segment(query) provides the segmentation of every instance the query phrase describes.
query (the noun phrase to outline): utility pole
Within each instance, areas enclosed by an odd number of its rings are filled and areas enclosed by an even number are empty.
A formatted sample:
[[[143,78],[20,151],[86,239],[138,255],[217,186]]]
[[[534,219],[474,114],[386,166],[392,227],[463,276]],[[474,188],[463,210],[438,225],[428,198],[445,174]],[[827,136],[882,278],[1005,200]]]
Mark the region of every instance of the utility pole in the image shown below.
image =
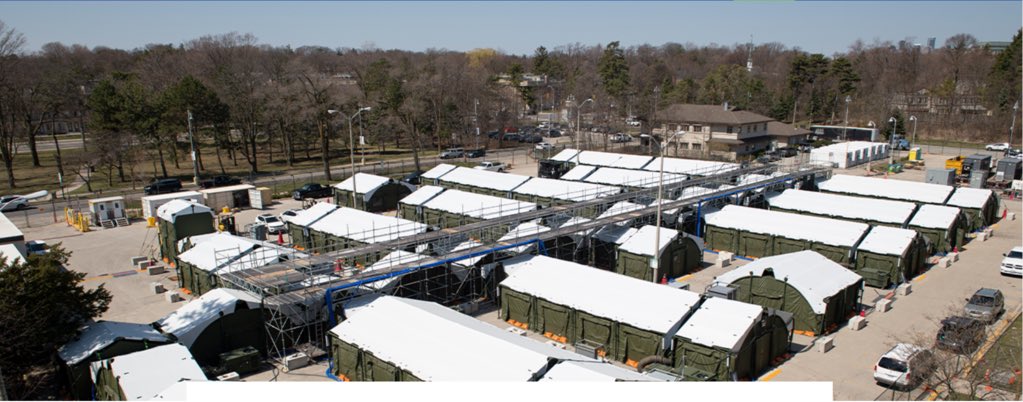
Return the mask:
[[[475,149],[478,150],[479,148],[479,142],[480,130],[478,120],[478,107],[479,103],[478,99],[474,99],[474,107],[473,122],[475,126],[475,136],[476,134],[475,143]]]
[[[1013,148],[1013,143],[1012,143],[1014,131],[1015,122],[1019,109],[1019,99],[1013,104],[1013,113],[1012,122],[1010,126],[1009,136],[1009,140],[1008,142],[1010,151]]]
[[[193,116],[191,111],[187,109],[187,123],[191,152],[191,156],[193,168],[193,184],[199,186],[199,171],[196,150],[193,133]]]
[[[657,127],[656,122],[657,111],[660,97],[661,90],[660,86],[655,86],[653,90],[654,92],[654,104],[653,110],[654,112],[650,119],[651,121],[650,135],[653,137],[655,135],[654,131]],[[651,155],[653,154],[652,141],[648,141],[648,150]],[[677,157],[677,151],[676,154]]]

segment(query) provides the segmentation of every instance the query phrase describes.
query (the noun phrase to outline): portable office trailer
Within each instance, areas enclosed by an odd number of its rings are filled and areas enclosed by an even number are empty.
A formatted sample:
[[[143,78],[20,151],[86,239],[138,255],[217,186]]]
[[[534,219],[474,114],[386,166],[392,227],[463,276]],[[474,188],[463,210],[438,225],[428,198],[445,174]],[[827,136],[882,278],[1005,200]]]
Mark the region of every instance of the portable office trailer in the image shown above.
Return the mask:
[[[439,178],[459,167],[458,166],[441,163],[423,173],[420,177],[421,185],[439,185]]]
[[[770,309],[785,311],[793,314],[795,329],[813,335],[829,332],[859,311],[862,294],[863,279],[857,274],[839,265],[822,255],[813,251],[801,251],[792,253],[763,258],[733,269],[715,278],[713,283],[737,289],[736,300],[760,305]]]
[[[813,149],[810,154],[810,160],[813,162],[827,163],[842,169],[858,165],[879,159],[882,153],[877,144],[869,142],[857,141],[851,141],[847,142],[837,143]]]
[[[329,331],[332,374],[346,381],[533,381],[541,379],[552,368],[570,361],[604,365],[601,371],[621,380],[646,379],[643,375],[625,370],[511,333],[435,303],[389,296],[381,296],[346,314],[348,318]]]
[[[965,235],[969,228],[967,219],[958,207],[934,205],[927,204],[920,207],[909,223],[908,228],[915,230],[926,238],[929,244],[928,254],[941,253],[946,253],[963,245],[965,241]]]
[[[95,400],[185,400],[185,393],[181,383],[185,381],[207,381],[205,374],[189,352],[183,345],[169,344],[90,363],[91,378],[95,384]]]
[[[459,190],[446,190],[428,201],[422,205],[423,217],[423,222],[428,225],[441,228],[449,228],[477,222],[535,210],[539,207],[533,203],[480,194],[471,193]],[[494,233],[493,238],[480,239],[484,241],[494,241],[499,236]]]
[[[655,252],[657,226],[646,225],[638,230],[618,247],[618,252],[615,271],[620,274],[639,279],[652,282],[682,277],[701,266],[703,253],[701,241],[672,229],[660,228],[660,250]]]
[[[621,189],[617,187],[590,183],[541,178],[533,178],[512,190],[514,199],[536,203],[545,207],[560,205],[564,205],[596,199],[620,193]],[[592,217],[596,211],[582,211],[580,215]]]
[[[274,203],[272,191],[269,187],[256,187],[248,190],[248,197],[250,202],[250,206],[255,209],[265,209]]]
[[[701,177],[723,174],[740,169],[740,164],[705,160],[674,158],[665,157],[663,165],[665,173],[681,174],[690,176]],[[655,157],[652,161],[643,168],[645,170],[659,172],[661,167],[661,157]]]
[[[321,252],[327,252],[347,249],[364,245],[393,240],[399,238],[427,232],[428,225],[399,218],[375,214],[351,208],[341,207],[312,224],[309,228],[312,247]],[[376,256],[367,256],[365,261],[354,261],[358,264],[367,265],[373,263],[382,255]]]
[[[908,181],[845,175],[834,175],[829,179],[818,183],[818,187],[822,192],[837,193],[855,196],[913,202],[919,204],[928,204],[943,205],[955,189],[950,186]]]
[[[79,329],[74,339],[62,346],[58,351],[58,355],[63,363],[61,370],[67,380],[72,398],[78,400],[91,400],[93,383],[90,374],[91,363],[167,344],[172,342],[167,336],[154,329],[151,324],[142,324],[101,320],[89,323]]]
[[[291,259],[293,253],[285,248],[270,243],[232,235],[227,233],[218,233],[207,236],[196,236],[188,239],[192,246],[177,256],[177,264],[180,287],[187,289],[195,295],[201,295],[220,286],[219,275],[223,273],[266,266]]]
[[[399,200],[416,190],[415,186],[395,179],[364,173],[356,173],[355,175],[333,186],[334,190],[334,201],[338,206],[354,208],[371,212],[382,212],[396,209]],[[352,205],[353,191],[357,192],[355,196],[356,204]]]
[[[249,190],[257,188],[255,186],[247,184],[236,185],[200,190],[200,192],[203,196],[205,204],[215,209],[219,210],[225,207],[230,208],[246,208],[250,206],[249,195]]]
[[[427,202],[445,190],[445,188],[431,185],[425,185],[420,187],[415,191],[399,200],[397,216],[401,218],[413,221],[423,222],[423,215],[422,206]]]
[[[705,238],[708,247],[717,250],[723,250],[750,257],[764,257],[806,250],[814,250],[841,264],[853,266],[853,252],[870,227],[866,224],[797,214],[770,211],[732,205],[728,205],[719,211],[709,213],[705,216],[706,226]]]
[[[772,211],[796,213],[865,223],[871,225],[883,225],[904,228],[908,223],[917,207],[915,203],[880,199],[850,196],[793,189],[789,189],[779,194],[771,196],[767,200]]]
[[[124,199],[123,195],[122,196],[110,197],[88,200],[88,206],[93,222],[99,223],[105,221],[118,219],[126,217]]]
[[[927,252],[927,246],[921,235],[913,230],[881,226],[877,226],[872,229],[859,245],[856,252],[855,270],[863,278],[867,285],[878,288],[887,288],[892,284],[896,284],[908,281],[920,273],[926,264]]]
[[[180,307],[155,323],[156,327],[163,333],[171,335],[191,353],[201,366],[216,366],[219,362],[219,354],[246,347],[253,347],[265,356],[267,351],[266,332],[264,325],[264,314],[259,297],[248,292],[234,289],[220,288],[210,291]]]
[[[508,277],[500,283],[500,318],[564,343],[576,344],[585,343],[603,351],[603,356],[635,366],[641,360],[649,356],[661,355],[672,347],[671,337],[682,324],[683,319],[701,298],[696,293],[659,285],[629,277],[543,256],[531,256],[525,255],[502,261]]]
[[[946,205],[957,207],[963,212],[968,222],[968,227],[970,231],[976,231],[992,224],[998,220],[999,200],[995,193],[989,189],[983,189],[958,187],[946,203]]]
[[[178,241],[193,236],[215,232],[214,214],[211,209],[201,204],[179,199],[174,199],[160,206],[157,211],[161,256],[166,263],[174,263],[178,253]]]
[[[143,218],[156,217],[158,208],[163,205],[173,200],[179,199],[193,202],[199,204],[203,204],[204,200],[202,194],[196,191],[183,191],[179,192],[140,197],[141,201]]]
[[[512,190],[530,180],[530,176],[517,175],[463,167],[458,167],[438,178],[438,184],[444,187],[475,193],[500,197],[511,197]]]
[[[311,241],[310,226],[331,213],[338,208],[336,205],[323,202],[319,202],[299,212],[286,223],[288,230],[290,241],[295,248],[302,250],[312,249],[313,246]]]
[[[765,308],[759,305],[715,297],[704,299],[675,335],[674,342],[673,364],[677,371],[688,376],[690,380],[713,381],[730,381],[755,379],[769,368],[775,359],[787,353],[791,337],[787,324],[780,317],[766,313]]]

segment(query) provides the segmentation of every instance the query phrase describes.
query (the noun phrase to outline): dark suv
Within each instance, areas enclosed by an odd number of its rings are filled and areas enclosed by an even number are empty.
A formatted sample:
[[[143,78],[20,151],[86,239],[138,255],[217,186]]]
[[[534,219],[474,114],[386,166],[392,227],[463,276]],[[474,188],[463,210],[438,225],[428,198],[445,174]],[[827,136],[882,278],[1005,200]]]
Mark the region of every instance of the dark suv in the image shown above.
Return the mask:
[[[936,346],[939,348],[952,351],[956,353],[969,354],[978,348],[983,341],[985,336],[985,325],[980,321],[969,317],[953,316],[945,319],[941,321],[942,326],[939,330],[936,337]]]
[[[182,182],[178,179],[159,179],[144,187],[144,195],[152,195],[176,192],[182,190]]]
[[[204,189],[233,185],[238,185],[242,183],[240,179],[228,176],[219,175],[210,179],[204,180],[200,182],[200,187]]]
[[[293,192],[293,199],[297,200],[301,200],[309,198],[321,198],[330,197],[332,194],[332,188],[328,187],[325,187],[318,183],[308,183]]]

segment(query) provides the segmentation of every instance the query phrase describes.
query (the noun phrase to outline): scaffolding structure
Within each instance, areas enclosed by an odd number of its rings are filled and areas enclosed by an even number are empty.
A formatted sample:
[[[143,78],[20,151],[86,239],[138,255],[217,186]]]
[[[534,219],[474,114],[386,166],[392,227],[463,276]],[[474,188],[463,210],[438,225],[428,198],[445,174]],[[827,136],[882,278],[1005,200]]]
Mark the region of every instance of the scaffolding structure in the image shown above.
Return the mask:
[[[438,302],[471,313],[481,301],[493,300],[492,289],[496,289],[495,261],[521,253],[541,253],[585,263],[593,262],[578,251],[587,238],[601,228],[633,222],[650,222],[640,219],[657,214],[658,187],[646,181],[628,185],[642,189],[597,197],[584,201],[528,210],[508,209],[511,204],[461,212],[465,216],[481,216],[485,218],[454,222],[423,222],[435,230],[395,238],[376,231],[394,234],[395,228],[375,228],[361,234],[348,234],[353,237],[385,240],[351,244],[349,248],[311,249],[304,250],[264,248],[253,250],[248,258],[232,262],[232,269],[216,272],[220,285],[249,291],[263,301],[270,358],[281,361],[296,349],[311,355],[326,349],[326,332],[344,317],[345,309],[365,298],[384,293]],[[831,165],[804,163],[784,166],[758,164],[724,172],[706,172],[703,176],[663,182],[662,211],[690,209],[698,212],[704,205],[759,189],[787,187],[831,176]],[[619,213],[605,213],[611,206],[623,201],[632,201],[648,206]],[[548,229],[509,234],[510,230],[525,222],[544,224]],[[398,251],[404,252],[398,259],[389,259],[383,267],[363,262],[376,262]],[[586,198],[588,194],[563,194],[564,199],[574,195]],[[683,188],[701,187],[687,195]],[[263,258],[258,254],[271,252],[277,256]],[[588,214],[597,218],[582,218]]]

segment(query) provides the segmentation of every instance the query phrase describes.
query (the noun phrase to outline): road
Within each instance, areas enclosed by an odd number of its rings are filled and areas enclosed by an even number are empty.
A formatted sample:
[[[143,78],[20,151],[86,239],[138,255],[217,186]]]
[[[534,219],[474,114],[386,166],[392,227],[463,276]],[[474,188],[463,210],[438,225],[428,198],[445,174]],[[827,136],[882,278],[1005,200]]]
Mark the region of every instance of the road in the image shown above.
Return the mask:
[[[61,150],[70,149],[79,149],[84,146],[80,137],[68,138],[62,139],[58,138],[58,142],[60,146]],[[46,152],[55,151],[55,146],[51,137],[43,136],[38,138],[36,143],[38,152]],[[30,152],[29,143],[18,143],[14,146],[16,147],[16,152],[22,152],[26,153]]]

